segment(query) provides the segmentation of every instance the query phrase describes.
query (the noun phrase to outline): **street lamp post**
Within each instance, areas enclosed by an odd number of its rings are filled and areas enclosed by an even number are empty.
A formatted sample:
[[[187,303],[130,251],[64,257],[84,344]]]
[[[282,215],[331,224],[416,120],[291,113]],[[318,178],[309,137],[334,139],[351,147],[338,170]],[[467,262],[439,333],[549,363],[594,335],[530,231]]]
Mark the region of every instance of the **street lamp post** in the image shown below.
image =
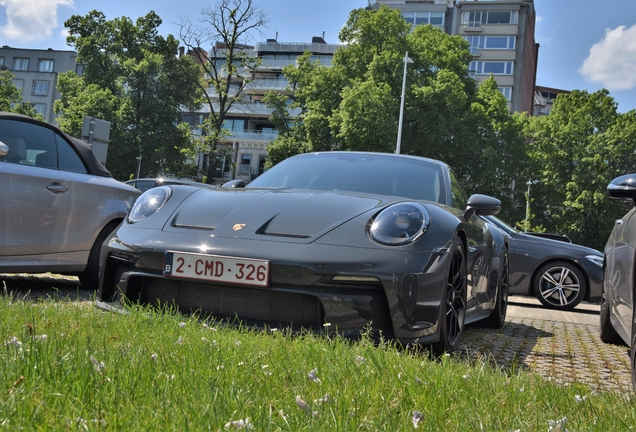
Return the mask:
[[[405,88],[406,84],[407,66],[408,63],[413,63],[413,60],[408,57],[408,51],[407,51],[403,60],[404,61],[403,82],[402,84],[401,101],[399,119],[398,132],[397,139],[396,154],[400,154],[401,139],[404,110]]]
[[[530,180],[526,182],[527,187],[528,185],[527,196],[526,210],[525,227],[525,231],[529,231],[530,208],[530,194],[532,182]]]
[[[135,158],[138,162],[137,173],[136,179],[139,179],[140,174],[140,170],[142,158],[141,154]]]

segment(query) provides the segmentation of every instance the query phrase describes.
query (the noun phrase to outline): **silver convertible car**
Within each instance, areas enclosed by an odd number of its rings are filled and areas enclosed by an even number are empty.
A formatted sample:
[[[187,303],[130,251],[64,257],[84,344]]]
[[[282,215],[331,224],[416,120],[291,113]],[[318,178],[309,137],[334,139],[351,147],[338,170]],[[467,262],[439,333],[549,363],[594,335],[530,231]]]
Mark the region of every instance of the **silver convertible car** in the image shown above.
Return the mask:
[[[87,288],[97,289],[100,245],[122,221],[140,192],[136,189],[115,180],[94,155],[88,144],[65,134],[56,127],[23,115],[0,112],[0,273],[35,273],[48,272],[78,275],[82,284]]]
[[[456,349],[465,324],[483,319],[495,328],[504,325],[508,294],[508,264],[507,237],[498,229],[476,215],[498,213],[500,200],[482,195],[466,196],[457,178],[446,164],[435,160],[392,154],[347,152],[325,152],[294,156],[274,166],[242,189],[235,181],[230,187],[213,189],[181,185],[160,186],[148,190],[138,199],[125,222],[106,241],[102,252],[100,297],[107,301],[126,300],[154,305],[172,305],[187,313],[192,311],[249,325],[321,331],[331,329],[345,336],[358,337],[363,330],[407,343],[431,344],[439,352]]]
[[[631,347],[631,370],[632,382],[636,390],[636,318],[635,314],[636,278],[636,207],[633,207],[628,213],[616,221],[604,250],[603,279],[603,288],[600,312],[600,337],[603,342],[610,343],[625,343]],[[607,186],[607,192],[611,198],[629,200],[636,204],[636,174],[628,174],[615,179]]]

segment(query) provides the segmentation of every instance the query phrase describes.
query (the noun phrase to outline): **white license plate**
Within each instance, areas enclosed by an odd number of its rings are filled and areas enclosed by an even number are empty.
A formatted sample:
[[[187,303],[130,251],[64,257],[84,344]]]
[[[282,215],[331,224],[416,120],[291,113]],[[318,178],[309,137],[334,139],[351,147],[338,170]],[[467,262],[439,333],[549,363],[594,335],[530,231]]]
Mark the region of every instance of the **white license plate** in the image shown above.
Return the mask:
[[[163,274],[170,277],[184,278],[244,285],[267,287],[269,278],[269,261],[263,260],[222,256],[166,251],[164,259]]]

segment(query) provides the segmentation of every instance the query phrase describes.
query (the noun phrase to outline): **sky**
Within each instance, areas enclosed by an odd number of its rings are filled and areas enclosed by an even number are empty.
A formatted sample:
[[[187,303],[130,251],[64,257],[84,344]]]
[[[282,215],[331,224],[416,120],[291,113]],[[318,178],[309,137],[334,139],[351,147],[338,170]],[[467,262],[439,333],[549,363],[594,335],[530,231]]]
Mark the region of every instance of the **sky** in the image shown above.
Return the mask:
[[[618,104],[618,112],[626,112],[636,108],[636,7],[633,0],[534,0],[537,17],[535,40],[540,45],[536,83],[541,86],[567,90],[585,90],[593,92],[605,87]],[[100,10],[108,20],[124,16],[134,20],[152,10],[164,20],[160,30],[162,34],[178,34],[178,22],[189,18],[194,24],[200,18],[202,8],[217,5],[217,1],[180,0],[0,0],[0,46],[6,45],[17,48],[69,50],[65,42],[64,21],[72,15],[84,15],[93,10]],[[256,34],[253,42],[259,42],[271,37],[281,42],[310,42],[313,36],[323,36],[327,43],[339,43],[338,33],[352,10],[367,6],[369,0],[253,0],[268,16],[268,23],[262,35]]]

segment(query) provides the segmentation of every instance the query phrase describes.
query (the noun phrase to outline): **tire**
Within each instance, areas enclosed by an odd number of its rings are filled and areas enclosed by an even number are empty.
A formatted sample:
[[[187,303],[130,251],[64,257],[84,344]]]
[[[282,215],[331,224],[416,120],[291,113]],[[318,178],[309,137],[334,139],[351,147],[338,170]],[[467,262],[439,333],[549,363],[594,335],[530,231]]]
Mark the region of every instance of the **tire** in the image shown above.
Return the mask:
[[[605,343],[617,344],[624,344],[623,340],[616,331],[611,323],[610,318],[610,314],[609,305],[606,294],[605,287],[603,287],[603,290],[600,307],[600,323],[599,327],[600,333],[600,337],[601,341]]]
[[[444,295],[440,307],[441,311],[438,325],[439,329],[439,341],[432,345],[432,350],[435,355],[443,355],[444,353],[453,351],[458,348],[464,326],[466,311],[467,281],[467,261],[465,248],[461,239],[456,237],[453,241],[449,252],[450,260],[446,286],[444,290]]]
[[[116,229],[120,222],[111,222],[103,228],[99,235],[97,237],[91,249],[85,270],[79,275],[80,282],[85,289],[90,289],[97,291],[99,287],[99,269],[101,249],[102,245],[106,239]]]
[[[484,320],[485,324],[493,328],[499,329],[504,326],[507,311],[509,288],[509,260],[507,247],[505,248],[503,254],[502,266],[499,272],[496,300],[494,309],[490,316]]]
[[[630,360],[630,364],[632,383],[633,390],[636,391],[636,323],[636,308],[633,308],[632,313],[632,324],[631,337]]]
[[[540,268],[536,274],[534,281],[534,292],[539,301],[545,306],[552,309],[565,310],[571,310],[579,304],[585,296],[587,291],[587,284],[583,275],[580,270],[570,263],[562,261],[547,264]]]

